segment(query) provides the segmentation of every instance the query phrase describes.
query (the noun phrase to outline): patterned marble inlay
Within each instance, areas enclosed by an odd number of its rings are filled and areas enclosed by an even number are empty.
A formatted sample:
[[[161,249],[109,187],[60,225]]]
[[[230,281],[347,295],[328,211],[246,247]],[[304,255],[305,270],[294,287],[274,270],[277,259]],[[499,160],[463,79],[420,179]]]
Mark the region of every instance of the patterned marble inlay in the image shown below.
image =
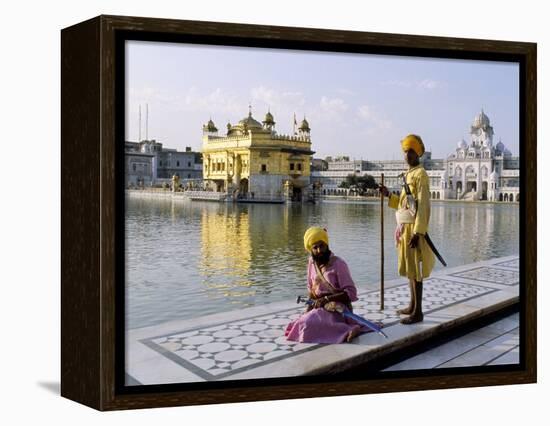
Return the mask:
[[[477,281],[488,282],[497,284],[510,286],[519,284],[519,272],[490,267],[480,267],[473,269],[449,275],[469,279]]]
[[[141,340],[144,344],[160,353],[206,380],[216,380],[271,362],[276,361],[324,346],[319,344],[307,344],[287,341],[284,335],[285,326],[304,312],[304,306],[293,309],[193,330],[184,330],[178,333]],[[429,278],[424,283],[423,309],[426,315],[436,310],[494,291],[490,288],[477,285],[473,285],[437,278]],[[374,321],[381,322],[386,326],[394,324],[400,319],[395,309],[406,306],[409,300],[409,285],[405,284],[385,290],[385,310],[379,311],[379,291],[372,291],[360,295],[360,300],[354,303],[354,313]]]
[[[520,258],[516,259],[499,263],[495,264],[496,266],[500,266],[518,269],[519,271],[520,264],[519,259]]]

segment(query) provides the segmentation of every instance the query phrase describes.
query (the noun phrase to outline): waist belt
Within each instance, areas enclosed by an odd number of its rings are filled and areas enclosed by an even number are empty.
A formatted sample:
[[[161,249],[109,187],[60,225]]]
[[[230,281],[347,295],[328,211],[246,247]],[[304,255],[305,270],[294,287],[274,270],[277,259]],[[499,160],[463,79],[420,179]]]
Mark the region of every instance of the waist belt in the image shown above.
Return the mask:
[[[398,224],[414,224],[415,222],[415,216],[411,210],[407,209],[398,209],[396,213],[395,212],[396,218],[396,220]]]

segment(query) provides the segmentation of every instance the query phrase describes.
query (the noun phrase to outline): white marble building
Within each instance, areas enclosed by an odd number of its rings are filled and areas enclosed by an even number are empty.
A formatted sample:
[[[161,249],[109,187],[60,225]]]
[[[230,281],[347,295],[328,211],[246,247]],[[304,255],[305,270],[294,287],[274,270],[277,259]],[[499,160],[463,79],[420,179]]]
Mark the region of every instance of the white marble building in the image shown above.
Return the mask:
[[[172,176],[177,174],[184,185],[187,182],[198,182],[202,181],[202,153],[193,151],[190,147],[186,147],[185,151],[178,151],[175,149],[165,148],[162,143],[153,139],[151,140],[143,140],[139,142],[125,142],[126,178],[126,186],[149,186],[165,182],[170,183]]]
[[[469,144],[463,140],[459,141],[454,153],[448,156],[446,169],[443,176],[445,180],[442,184],[442,190],[446,192],[446,198],[473,200],[506,201],[519,201],[519,157],[514,157],[501,141],[495,144],[493,140],[494,134],[489,118],[482,110],[475,118],[470,129],[470,136],[471,140]]]
[[[153,179],[153,167],[154,155],[149,153],[133,152],[126,152],[125,157],[125,187],[146,187],[151,186]]]
[[[520,194],[519,157],[514,157],[501,141],[494,144],[494,131],[488,116],[482,111],[475,117],[470,129],[470,143],[460,139],[455,150],[445,159],[432,159],[430,151],[425,153],[421,161],[430,178],[430,192],[433,199],[467,200],[471,201],[478,200],[518,202]],[[379,183],[383,172],[385,185],[397,193],[401,190],[401,180],[398,176],[408,167],[403,160],[381,160],[377,161],[365,160],[350,160],[346,157],[327,158],[327,170],[312,172],[312,180],[322,183],[322,192],[326,195],[345,195],[346,191],[339,186],[349,174],[362,175],[372,175]]]

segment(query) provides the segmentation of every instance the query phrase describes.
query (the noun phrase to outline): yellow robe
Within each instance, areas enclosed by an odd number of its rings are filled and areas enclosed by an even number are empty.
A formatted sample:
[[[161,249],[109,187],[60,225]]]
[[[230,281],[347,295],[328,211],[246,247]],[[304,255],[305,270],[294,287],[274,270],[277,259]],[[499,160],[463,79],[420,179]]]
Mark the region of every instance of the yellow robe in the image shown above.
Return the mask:
[[[398,255],[398,271],[401,276],[405,276],[416,281],[421,281],[429,276],[435,264],[435,256],[427,244],[423,236],[428,232],[428,228],[430,216],[430,201],[429,178],[424,168],[419,165],[409,169],[406,175],[406,179],[412,194],[417,201],[417,211],[415,219],[415,223],[403,224],[403,231],[397,247]],[[403,189],[399,197],[393,193],[389,198],[388,206],[394,209],[401,207],[406,208],[407,204],[406,191]],[[418,242],[417,248],[413,249],[408,246],[410,240],[414,233],[421,235]]]

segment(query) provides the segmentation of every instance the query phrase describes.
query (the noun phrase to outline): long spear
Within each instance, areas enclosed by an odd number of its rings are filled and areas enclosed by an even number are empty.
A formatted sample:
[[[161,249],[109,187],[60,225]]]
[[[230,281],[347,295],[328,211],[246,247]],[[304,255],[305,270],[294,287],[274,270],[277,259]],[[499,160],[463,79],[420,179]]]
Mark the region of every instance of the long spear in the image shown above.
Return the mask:
[[[381,252],[380,250],[381,258],[380,281],[380,310],[384,310],[384,213],[383,215],[384,209],[384,195],[383,191],[380,191],[380,213],[381,227],[380,234]],[[384,175],[382,172],[381,177],[381,185],[384,186]]]

